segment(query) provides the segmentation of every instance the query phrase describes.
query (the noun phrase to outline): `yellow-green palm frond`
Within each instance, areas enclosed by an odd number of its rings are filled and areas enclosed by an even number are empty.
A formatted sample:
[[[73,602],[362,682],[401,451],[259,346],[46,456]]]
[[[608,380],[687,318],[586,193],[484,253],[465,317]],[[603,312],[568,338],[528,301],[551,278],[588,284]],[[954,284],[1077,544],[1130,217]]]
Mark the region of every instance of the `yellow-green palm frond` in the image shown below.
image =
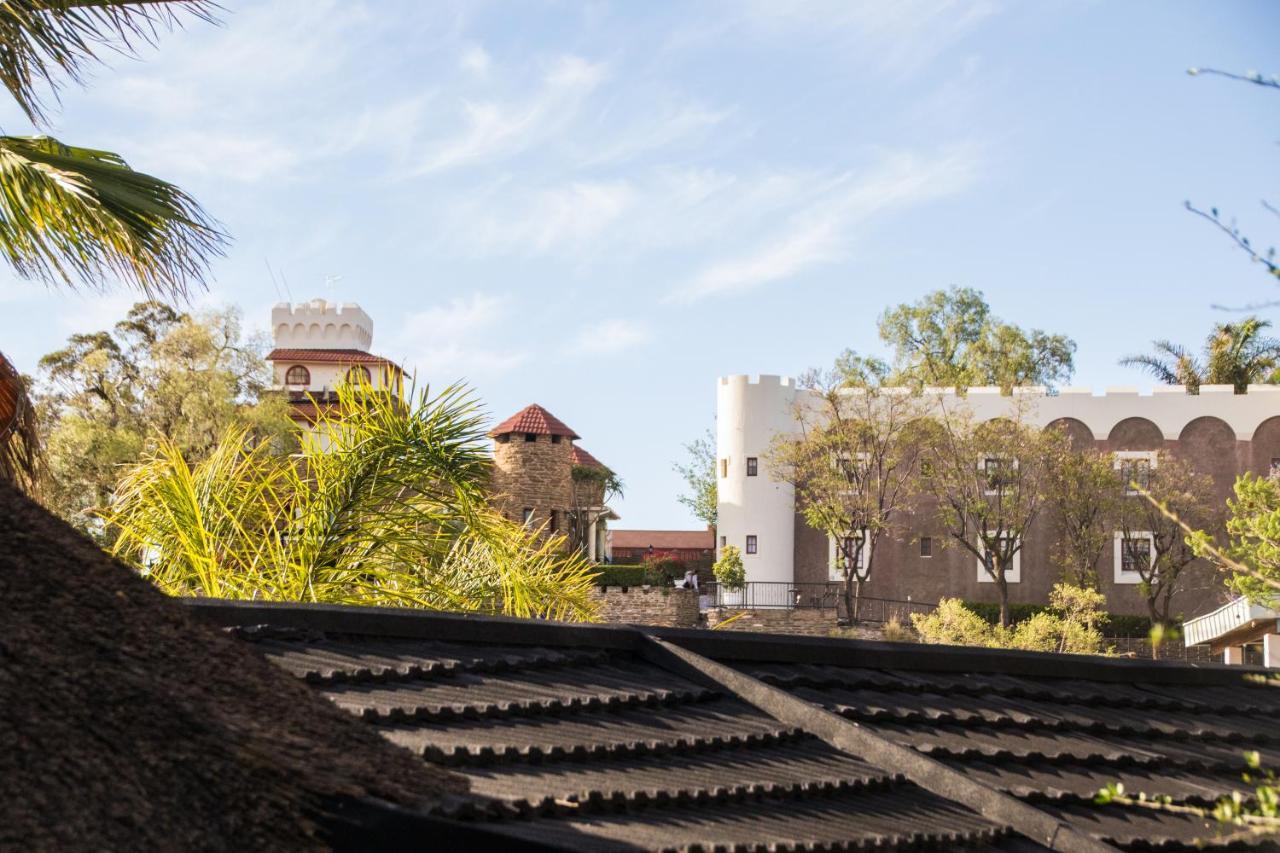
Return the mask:
[[[99,61],[102,50],[132,56],[137,45],[153,43],[160,30],[173,28],[180,23],[179,13],[186,12],[199,19],[211,21],[216,5],[205,0],[0,0],[0,79],[33,123],[42,124],[45,116],[40,89],[45,88],[56,97],[60,74],[79,84],[85,67]]]
[[[193,199],[176,186],[132,169],[114,153],[67,146],[51,137],[0,137],[0,250],[22,276],[75,286],[78,281],[100,289],[121,278],[148,294],[185,294],[190,286],[203,280],[211,258],[222,253],[226,238]]]

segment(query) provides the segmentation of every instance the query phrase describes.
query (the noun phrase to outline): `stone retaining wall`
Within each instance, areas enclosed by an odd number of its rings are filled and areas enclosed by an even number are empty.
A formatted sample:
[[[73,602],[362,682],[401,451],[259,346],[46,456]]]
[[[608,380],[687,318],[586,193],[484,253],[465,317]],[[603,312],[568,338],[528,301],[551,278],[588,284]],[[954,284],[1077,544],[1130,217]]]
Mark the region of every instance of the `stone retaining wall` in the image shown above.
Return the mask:
[[[696,627],[699,623],[698,595],[693,591],[666,587],[598,587],[591,592],[592,599],[598,603],[602,619],[607,622],[637,624],[670,627]]]
[[[826,637],[836,630],[836,611],[831,608],[764,608],[756,609],[726,608],[710,608],[707,612],[707,627],[712,628],[736,616],[742,615],[720,630],[744,631]],[[840,636],[863,639],[883,639],[878,624],[853,629],[843,629]]]

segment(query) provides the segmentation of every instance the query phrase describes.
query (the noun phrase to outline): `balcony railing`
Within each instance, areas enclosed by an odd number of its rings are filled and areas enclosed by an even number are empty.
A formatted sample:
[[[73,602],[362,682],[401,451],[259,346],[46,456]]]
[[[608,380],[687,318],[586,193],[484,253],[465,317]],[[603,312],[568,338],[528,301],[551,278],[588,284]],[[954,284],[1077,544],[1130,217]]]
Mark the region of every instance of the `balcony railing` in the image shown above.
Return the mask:
[[[841,583],[747,582],[739,589],[729,589],[718,583],[707,584],[703,590],[706,606],[739,609],[794,608],[835,609],[843,619],[845,605]],[[937,606],[931,603],[860,596],[856,602],[856,617],[858,621],[883,623],[895,620],[908,624],[911,613],[931,613]]]

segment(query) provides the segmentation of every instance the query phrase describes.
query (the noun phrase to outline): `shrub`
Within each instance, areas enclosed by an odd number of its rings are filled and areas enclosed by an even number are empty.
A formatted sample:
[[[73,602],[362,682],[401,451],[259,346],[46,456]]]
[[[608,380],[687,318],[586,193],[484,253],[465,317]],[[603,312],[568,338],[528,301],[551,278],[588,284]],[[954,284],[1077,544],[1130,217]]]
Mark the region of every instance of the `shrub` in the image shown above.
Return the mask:
[[[923,642],[1019,649],[1033,651],[1100,654],[1103,640],[1099,626],[1106,617],[1101,608],[1106,599],[1098,592],[1058,583],[1053,589],[1049,607],[1040,607],[1008,629],[1002,628],[957,599],[943,599],[935,611],[928,614],[912,614],[912,621]]]
[[[890,642],[916,642],[917,638],[914,632],[908,627],[904,625],[895,617],[882,625],[881,631],[884,640]]]
[[[668,554],[657,552],[646,558],[642,565],[645,575],[645,583],[656,586],[670,586],[675,579],[684,576],[686,569],[685,565]]]
[[[956,645],[985,646],[990,647],[1004,645],[998,640],[1001,629],[970,609],[959,599],[943,598],[933,612],[925,614],[911,614],[911,621],[920,638],[926,643]]]
[[[605,565],[597,567],[598,572],[595,577],[595,585],[602,586],[638,587],[646,584],[646,568],[642,565]]]
[[[1103,631],[1107,636],[1122,637],[1146,637],[1150,635],[1152,627],[1151,619],[1146,616],[1119,614],[1108,614],[1102,624]]]
[[[728,589],[732,590],[741,589],[745,583],[745,571],[740,551],[736,546],[727,545],[722,548],[721,556],[713,566],[713,572],[718,582]]]

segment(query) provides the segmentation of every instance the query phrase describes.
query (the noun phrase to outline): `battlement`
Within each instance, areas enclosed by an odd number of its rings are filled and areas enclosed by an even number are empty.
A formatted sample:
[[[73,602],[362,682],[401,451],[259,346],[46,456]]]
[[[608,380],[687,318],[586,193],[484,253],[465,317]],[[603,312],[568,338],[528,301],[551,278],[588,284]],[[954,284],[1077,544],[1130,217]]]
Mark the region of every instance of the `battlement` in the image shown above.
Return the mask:
[[[793,378],[784,376],[763,374],[759,375],[736,374],[719,377],[719,384],[727,386],[731,384],[786,388],[795,388],[795,382]]]
[[[323,299],[314,299],[300,304],[279,303],[272,308],[272,327],[275,346],[279,348],[323,349],[353,349],[369,351],[372,344],[373,322],[369,315],[355,303],[331,303]]]

